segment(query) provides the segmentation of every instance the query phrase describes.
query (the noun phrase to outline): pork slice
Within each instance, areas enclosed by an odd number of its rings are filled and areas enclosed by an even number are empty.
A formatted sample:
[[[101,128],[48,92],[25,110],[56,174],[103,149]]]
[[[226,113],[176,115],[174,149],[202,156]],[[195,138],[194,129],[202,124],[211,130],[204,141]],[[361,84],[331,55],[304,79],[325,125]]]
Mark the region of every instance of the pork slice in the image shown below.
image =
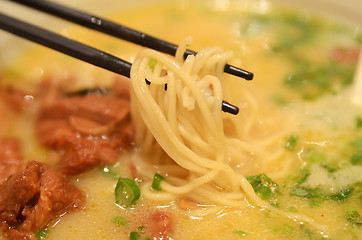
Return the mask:
[[[90,94],[92,95],[80,96],[68,97],[55,100],[53,103],[45,106],[44,107],[41,112],[41,117],[46,118],[63,118],[72,115],[85,118],[91,120],[101,123],[108,123],[112,121],[117,121],[121,120],[126,117],[129,112],[129,101],[122,99],[117,98],[110,96],[101,95],[97,94]]]
[[[32,239],[35,232],[43,227],[55,218],[69,212],[82,208],[85,204],[85,197],[84,193],[71,183],[69,180],[59,173],[51,169],[42,163],[36,162],[29,162],[26,166],[24,170],[14,174],[0,184],[0,220],[2,223],[2,229],[6,237],[10,239]]]
[[[129,115],[129,101],[112,95],[108,96],[97,94],[91,94],[84,96],[79,96],[56,99],[53,103],[45,105],[41,110],[36,126],[36,135],[41,144],[59,153],[60,157],[59,166],[61,172],[67,175],[71,175],[78,174],[101,164],[105,164],[114,163],[117,159],[117,155],[124,149],[128,148],[133,142],[135,129],[134,128]]]
[[[20,143],[18,139],[12,138],[8,138],[6,139],[1,139],[0,142],[0,183],[13,174],[22,168],[22,158],[20,154]]]

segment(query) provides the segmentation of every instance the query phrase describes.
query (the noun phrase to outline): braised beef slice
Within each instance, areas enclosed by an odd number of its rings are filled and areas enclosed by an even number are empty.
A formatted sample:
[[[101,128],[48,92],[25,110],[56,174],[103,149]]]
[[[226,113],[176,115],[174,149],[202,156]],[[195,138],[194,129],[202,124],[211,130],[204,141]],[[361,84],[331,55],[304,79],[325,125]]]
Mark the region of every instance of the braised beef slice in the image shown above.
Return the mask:
[[[41,144],[54,150],[59,152],[61,156],[59,165],[62,172],[68,175],[78,174],[99,164],[106,164],[115,162],[118,153],[129,146],[133,142],[134,128],[130,119],[129,112],[130,107],[129,100],[123,99],[111,95],[92,94],[84,96],[75,96],[55,99],[53,102],[42,107],[36,127],[36,134]]]
[[[14,174],[0,184],[0,220],[2,223],[2,229],[5,235],[10,239],[32,239],[34,233],[50,222],[54,218],[63,214],[83,207],[85,203],[85,196],[83,192],[76,187],[66,178],[59,173],[47,167],[45,164],[37,162],[29,162],[26,166],[24,170]]]
[[[5,139],[0,140],[0,183],[23,167],[21,162],[22,158],[20,154],[19,155],[20,149],[20,144],[18,140],[13,138]]]

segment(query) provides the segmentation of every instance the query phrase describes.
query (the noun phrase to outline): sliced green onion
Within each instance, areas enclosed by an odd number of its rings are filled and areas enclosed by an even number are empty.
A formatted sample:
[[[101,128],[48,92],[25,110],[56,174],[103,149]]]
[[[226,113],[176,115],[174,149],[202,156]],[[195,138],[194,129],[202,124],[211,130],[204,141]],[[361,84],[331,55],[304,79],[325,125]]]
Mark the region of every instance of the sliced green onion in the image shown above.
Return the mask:
[[[150,59],[148,64],[151,69],[154,69],[157,63],[157,60],[153,58]]]
[[[49,230],[41,230],[43,229],[36,231],[34,235],[35,235],[35,236],[38,240],[42,240],[46,238],[49,234]]]
[[[249,234],[245,232],[240,230],[235,230],[232,232],[241,236],[245,237]]]
[[[351,211],[347,211],[347,213],[345,215],[346,218],[348,222],[349,222],[358,226],[362,226],[362,217],[357,210],[349,210]]]
[[[271,203],[276,201],[277,199],[277,195],[281,195],[281,193],[278,184],[276,183],[266,175],[264,174],[254,176],[250,176],[246,178],[249,182],[253,188],[256,194],[260,195],[263,200],[271,201]]]
[[[136,229],[139,231],[144,231],[142,230],[146,227],[142,225],[143,226],[140,226]]]
[[[295,229],[292,225],[288,224],[284,224],[282,225],[274,226],[272,230],[273,230],[273,232],[286,236],[292,236],[295,231]]]
[[[124,207],[129,207],[135,204],[135,202],[140,198],[141,192],[140,194],[140,189],[135,181],[132,180],[127,178],[118,178],[118,180],[117,184],[115,188],[115,199],[116,203]]]
[[[290,150],[290,151],[294,150],[297,143],[298,137],[296,134],[294,134],[290,136],[285,145],[286,149]]]
[[[111,221],[113,223],[117,225],[118,226],[127,226],[129,225],[129,221],[121,216],[116,216],[112,218]]]
[[[160,191],[161,189],[160,185],[162,181],[165,178],[160,175],[161,174],[156,173],[153,178],[152,187],[155,191],[156,190]]]
[[[358,129],[362,128],[362,117],[357,117],[356,120],[356,128]]]
[[[131,232],[129,236],[129,240],[137,240],[141,239],[141,237],[139,233],[137,232]]]

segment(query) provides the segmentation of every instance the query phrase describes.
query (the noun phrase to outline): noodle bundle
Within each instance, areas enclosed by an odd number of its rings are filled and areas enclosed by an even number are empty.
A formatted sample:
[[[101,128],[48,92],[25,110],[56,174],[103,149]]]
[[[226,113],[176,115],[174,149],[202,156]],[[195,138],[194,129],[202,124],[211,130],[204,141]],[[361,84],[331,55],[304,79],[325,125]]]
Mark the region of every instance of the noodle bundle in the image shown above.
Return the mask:
[[[186,48],[191,42],[191,38],[186,38],[181,44],[174,59],[149,49],[145,49],[140,52],[133,64],[131,72],[132,92],[132,114],[136,125],[137,133],[136,142],[143,153],[154,154],[155,145],[159,144],[166,153],[177,164],[157,162],[158,170],[166,176],[166,181],[162,183],[162,192],[151,191],[150,182],[143,185],[143,193],[146,198],[162,200],[171,200],[186,194],[196,200],[211,204],[231,206],[239,206],[246,203],[243,200],[246,195],[259,205],[266,204],[255,193],[251,186],[239,170],[231,167],[249,160],[246,153],[254,151],[261,161],[266,161],[263,151],[240,139],[227,137],[224,132],[224,126],[223,122],[224,114],[221,110],[223,95],[222,87],[223,83],[222,77],[224,65],[232,57],[232,52],[223,52],[221,48],[213,47],[202,50],[195,56],[189,56],[183,61],[183,54]],[[150,171],[151,167],[144,166],[143,170],[149,168],[147,177],[152,178],[154,172]],[[155,164],[151,159],[144,161],[150,164]],[[136,163],[141,166],[147,163]]]

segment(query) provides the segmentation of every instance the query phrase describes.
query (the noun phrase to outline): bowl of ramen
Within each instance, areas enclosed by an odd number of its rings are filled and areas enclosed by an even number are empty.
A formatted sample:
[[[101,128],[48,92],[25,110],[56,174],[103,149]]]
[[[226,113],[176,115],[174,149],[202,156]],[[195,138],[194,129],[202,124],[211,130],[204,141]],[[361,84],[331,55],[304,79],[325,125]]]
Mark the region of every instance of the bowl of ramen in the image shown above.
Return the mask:
[[[103,16],[108,19],[179,45],[175,56],[170,56],[90,30],[20,6],[7,1],[0,3],[2,12],[31,22],[124,59],[132,63],[131,78],[124,77],[0,31],[0,220],[2,224],[0,239],[359,239],[362,233],[362,131],[361,78],[356,77],[359,56],[362,43],[362,9],[359,1],[308,1],[304,2],[223,0],[207,1],[107,1],[61,1],[66,5]],[[254,79],[249,81],[224,73],[223,68],[226,63],[254,72]],[[237,115],[222,112],[222,100],[240,107]],[[200,54],[183,59],[185,48],[196,50]]]

